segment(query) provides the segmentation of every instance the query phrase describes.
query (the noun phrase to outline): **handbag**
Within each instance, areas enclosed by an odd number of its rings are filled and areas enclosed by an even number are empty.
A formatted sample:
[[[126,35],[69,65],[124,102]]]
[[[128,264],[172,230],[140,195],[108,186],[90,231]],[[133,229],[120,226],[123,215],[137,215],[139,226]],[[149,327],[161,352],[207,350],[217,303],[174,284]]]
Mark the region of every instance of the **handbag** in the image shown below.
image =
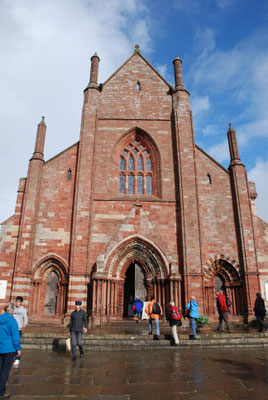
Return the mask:
[[[71,351],[71,340],[72,339],[68,338],[66,340],[66,349],[67,351]]]

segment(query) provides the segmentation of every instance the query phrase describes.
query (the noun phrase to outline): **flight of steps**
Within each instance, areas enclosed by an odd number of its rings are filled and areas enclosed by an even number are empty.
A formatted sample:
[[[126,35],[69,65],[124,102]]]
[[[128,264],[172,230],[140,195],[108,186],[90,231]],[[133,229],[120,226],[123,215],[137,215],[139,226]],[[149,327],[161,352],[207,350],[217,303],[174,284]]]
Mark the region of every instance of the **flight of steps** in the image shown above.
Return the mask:
[[[170,345],[170,327],[165,323],[161,323],[161,336],[160,340],[154,340],[153,336],[148,334],[148,322],[144,321],[141,324],[125,321],[116,323],[108,324],[89,330],[88,334],[83,334],[83,343],[85,350],[92,351],[145,350],[172,350],[181,348],[210,347],[239,346],[268,346],[268,331],[264,333],[260,333],[255,330],[247,330],[242,327],[236,327],[231,334],[225,333],[218,333],[213,329],[201,328],[198,334],[198,340],[191,340],[191,329],[187,326],[184,330],[181,326],[178,331],[180,342],[180,346],[174,347]],[[58,351],[65,351],[65,344],[66,340],[69,336],[68,329],[63,326],[34,324],[29,326],[24,330],[21,342],[24,349],[43,349]]]

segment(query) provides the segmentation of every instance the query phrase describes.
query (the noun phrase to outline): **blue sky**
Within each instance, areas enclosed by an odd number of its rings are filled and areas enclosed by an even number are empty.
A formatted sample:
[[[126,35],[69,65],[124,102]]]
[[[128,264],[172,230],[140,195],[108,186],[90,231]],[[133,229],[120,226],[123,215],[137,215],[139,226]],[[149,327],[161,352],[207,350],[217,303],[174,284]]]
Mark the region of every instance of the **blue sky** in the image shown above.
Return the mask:
[[[196,143],[225,167],[230,163],[226,132],[230,121],[237,133],[241,160],[245,164],[250,179],[256,182],[258,197],[256,201],[258,215],[268,222],[268,145],[268,2],[264,0],[252,1],[244,0],[47,0],[0,0],[0,132],[1,136],[0,163],[1,188],[0,197],[0,223],[14,213],[18,179],[27,174],[28,161],[34,149],[36,127],[44,114],[47,122],[47,137],[45,151],[46,160],[78,141],[84,88],[88,82],[91,56],[96,50],[101,59],[99,81],[103,82],[133,53],[134,45],[138,43],[142,54],[163,76],[169,83],[174,84],[172,61],[178,54],[182,60],[184,86],[191,94],[191,104],[193,112]]]

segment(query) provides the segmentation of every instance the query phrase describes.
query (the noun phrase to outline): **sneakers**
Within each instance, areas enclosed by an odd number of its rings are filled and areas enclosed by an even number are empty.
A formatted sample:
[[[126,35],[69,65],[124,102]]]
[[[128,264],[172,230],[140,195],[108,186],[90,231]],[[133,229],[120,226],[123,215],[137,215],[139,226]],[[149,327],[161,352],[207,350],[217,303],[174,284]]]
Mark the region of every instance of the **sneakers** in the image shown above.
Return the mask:
[[[18,359],[16,359],[14,363],[14,366],[18,366],[20,364],[20,360]]]
[[[82,350],[80,353],[80,357],[83,358],[84,356],[84,354]]]
[[[73,362],[71,363],[75,363],[76,361],[76,357],[73,357],[71,361]]]

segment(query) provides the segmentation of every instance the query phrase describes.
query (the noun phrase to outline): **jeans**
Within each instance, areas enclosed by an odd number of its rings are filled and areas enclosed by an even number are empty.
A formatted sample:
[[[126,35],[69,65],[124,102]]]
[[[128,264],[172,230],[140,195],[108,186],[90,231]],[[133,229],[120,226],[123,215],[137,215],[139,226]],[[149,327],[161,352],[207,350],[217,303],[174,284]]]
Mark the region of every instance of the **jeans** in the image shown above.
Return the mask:
[[[262,316],[259,315],[258,314],[257,319],[259,323],[259,331],[261,331],[262,333],[263,329],[267,329],[268,328],[268,324],[265,324],[264,321],[264,316]]]
[[[152,333],[152,324],[154,320],[155,324],[156,334],[158,336],[160,336],[160,328],[159,319],[153,319],[149,318],[149,332]]]
[[[15,355],[16,357],[16,352],[12,352],[10,353],[1,353],[0,356],[0,396],[3,396],[6,392],[6,383],[8,379],[9,372],[13,362]]]
[[[73,358],[76,358],[76,346],[78,345],[80,352],[80,354],[83,353],[82,340],[82,332],[77,331],[73,331],[71,332],[71,336],[72,354]]]
[[[193,335],[194,339],[195,338],[197,337],[196,332],[196,319],[191,317],[190,320],[190,325],[192,329]]]

